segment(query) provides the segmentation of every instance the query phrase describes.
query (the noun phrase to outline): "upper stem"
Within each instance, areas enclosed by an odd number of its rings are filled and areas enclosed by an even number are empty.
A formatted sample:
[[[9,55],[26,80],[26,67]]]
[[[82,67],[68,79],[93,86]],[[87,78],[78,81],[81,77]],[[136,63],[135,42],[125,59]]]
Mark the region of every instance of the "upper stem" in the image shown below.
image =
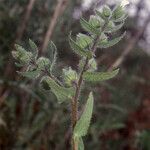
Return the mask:
[[[80,73],[78,81],[76,85],[75,96],[72,98],[71,105],[72,110],[71,111],[72,116],[71,117],[72,135],[72,150],[78,150],[78,143],[74,140],[73,135],[73,130],[78,120],[78,100],[80,93],[81,88],[83,80],[83,75],[84,73],[87,69],[88,64],[89,60],[89,59],[90,58],[86,57],[83,67]],[[102,34],[98,35],[97,35],[91,48],[91,50],[94,54],[95,53],[97,44],[101,35]],[[107,20],[102,28],[101,34],[104,31],[108,23],[108,20]]]

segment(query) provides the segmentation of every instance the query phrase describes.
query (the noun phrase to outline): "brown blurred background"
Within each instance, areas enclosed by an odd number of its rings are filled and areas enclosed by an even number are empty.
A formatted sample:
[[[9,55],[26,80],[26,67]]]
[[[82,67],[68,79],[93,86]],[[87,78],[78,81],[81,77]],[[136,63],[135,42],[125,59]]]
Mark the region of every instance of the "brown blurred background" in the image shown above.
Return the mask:
[[[81,28],[79,21],[81,15],[87,18],[92,14],[94,9],[98,8],[107,3],[111,8],[118,2],[113,0],[59,0],[0,0],[0,150],[70,150],[70,124],[69,105],[63,104],[59,105],[56,101],[55,96],[51,93],[43,91],[37,83],[19,76],[16,72],[17,68],[15,67],[11,52],[14,48],[14,44],[17,43],[27,48],[29,38],[36,42],[39,47],[40,55],[46,55],[46,48],[49,40],[53,40],[57,46],[59,54],[57,68],[55,71],[58,76],[60,76],[62,67],[71,65],[76,70],[79,58],[72,52],[68,44],[68,35],[71,30],[75,34],[79,32],[84,32]],[[116,67],[120,67],[120,74],[115,78],[109,81],[93,86],[86,85],[86,89],[82,94],[81,103],[85,104],[85,99],[89,90],[94,87],[95,102],[94,111],[91,125],[88,136],[84,138],[85,146],[85,150],[150,150],[150,47],[150,0],[131,0],[127,10],[129,16],[124,27],[120,32],[127,31],[127,35],[120,43],[113,47],[108,49],[98,49],[96,59],[100,70],[107,70]]]

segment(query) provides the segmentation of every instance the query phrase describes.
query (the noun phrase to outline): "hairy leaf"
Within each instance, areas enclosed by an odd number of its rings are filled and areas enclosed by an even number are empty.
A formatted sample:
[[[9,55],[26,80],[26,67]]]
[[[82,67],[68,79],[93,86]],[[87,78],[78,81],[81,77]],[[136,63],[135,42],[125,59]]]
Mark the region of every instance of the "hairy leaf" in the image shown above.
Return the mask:
[[[48,45],[49,56],[50,62],[51,60],[51,64],[50,71],[52,71],[56,63],[57,57],[57,49],[55,44],[51,41],[50,41]]]
[[[125,35],[126,33],[125,32],[119,37],[115,38],[112,40],[106,41],[108,42],[102,42],[104,43],[99,42],[98,47],[101,48],[108,48],[115,45],[116,44],[121,41],[121,40]]]
[[[112,13],[112,19],[114,19],[115,20],[120,18],[124,16],[125,12],[123,8],[119,5],[117,6],[116,6]]]
[[[33,54],[33,55],[35,58],[35,60],[38,56],[38,48],[36,44],[30,39],[29,40],[29,44],[31,48],[31,50]]]
[[[40,73],[39,70],[33,70],[35,71],[31,71],[21,72],[17,71],[19,74],[25,77],[32,79],[34,79],[38,77]]]
[[[124,24],[124,22],[119,23],[121,24],[115,25],[112,27],[110,27],[106,28],[104,32],[110,33],[115,32],[122,28],[122,27]]]
[[[70,33],[69,39],[69,43],[73,51],[77,54],[84,57],[88,57],[91,58],[92,56],[92,55],[91,51],[85,50],[80,47],[71,37],[71,35]]]
[[[98,82],[110,79],[117,75],[119,71],[119,69],[116,69],[116,70],[109,72],[85,72],[83,76],[83,77],[85,81],[94,82]]]
[[[57,83],[55,82],[57,81],[55,81],[51,78],[47,76],[43,77],[43,78],[41,82],[47,83],[51,90],[55,95],[57,98],[59,103],[61,103],[68,100],[69,99],[71,99],[74,93],[74,89],[72,88],[66,88],[62,86]]]
[[[15,65],[18,67],[23,67],[25,65],[20,63],[15,62]]]
[[[98,29],[90,24],[90,23],[85,20],[86,19],[81,18],[80,21],[81,25],[83,29],[90,33],[98,35],[96,34],[100,34],[100,29]]]
[[[112,18],[112,19],[115,23],[122,22],[123,22],[127,19],[128,15],[126,14],[124,14],[121,18],[115,19]]]
[[[85,106],[85,108],[80,118],[77,122],[74,129],[74,138],[79,138],[86,135],[89,127],[92,115],[93,107],[93,102],[94,100],[92,92],[89,94],[89,96],[87,102]]]

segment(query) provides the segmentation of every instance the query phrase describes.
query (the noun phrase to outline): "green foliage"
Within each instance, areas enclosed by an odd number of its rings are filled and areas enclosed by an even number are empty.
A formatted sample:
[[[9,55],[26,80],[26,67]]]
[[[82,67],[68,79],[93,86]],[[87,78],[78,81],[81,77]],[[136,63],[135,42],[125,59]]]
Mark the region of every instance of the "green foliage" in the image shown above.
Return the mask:
[[[89,59],[87,71],[89,72],[93,72],[97,70],[97,63],[95,59],[94,58],[90,58],[92,59]],[[79,69],[82,69],[84,65],[85,58],[81,59],[78,66],[79,66]]]
[[[83,76],[84,80],[90,82],[98,82],[110,79],[114,77],[118,74],[119,70],[120,69],[116,69],[116,70],[109,72],[85,72]]]
[[[31,48],[31,50],[35,59],[38,57],[38,48],[36,44],[30,39],[29,40],[29,44]]]
[[[92,57],[92,53],[88,50],[84,50],[80,45],[82,44],[78,42],[80,41],[75,42],[71,37],[71,35],[70,33],[69,39],[69,43],[73,51],[79,55],[83,57],[87,57],[91,58]],[[85,44],[87,40],[87,38],[84,38],[84,40],[82,37],[82,43],[83,45],[83,40]]]
[[[74,135],[75,140],[76,138],[80,138],[86,135],[87,134],[91,119],[92,115],[93,107],[94,100],[92,92],[89,94],[89,96],[83,112],[79,120],[78,120],[76,125],[74,129],[74,133],[73,133]]]
[[[96,15],[91,15],[89,20],[88,24],[95,28],[99,28],[103,26],[104,24],[104,20],[99,17],[95,16]],[[82,20],[85,21],[82,17],[81,21],[82,23]],[[86,25],[85,27],[81,24],[83,27],[84,28],[86,28]]]
[[[104,40],[106,41],[100,41],[98,45],[98,47],[103,48],[107,48],[111,47],[115,45],[119,42],[121,41],[121,40],[125,35],[125,34],[124,32],[121,36],[108,41]]]
[[[68,68],[64,68],[63,71],[63,77],[64,81],[67,86],[73,86],[76,82],[77,84],[78,75],[76,71],[72,70],[72,68],[70,67]]]
[[[116,7],[113,12],[112,14],[112,18],[115,20],[117,20],[123,17],[124,18],[125,17],[125,13],[123,8],[119,5],[117,6]]]
[[[72,97],[74,93],[74,89],[72,88],[66,88],[62,86],[57,83],[55,82],[57,81],[55,81],[49,77],[48,76],[44,76],[41,81],[41,83],[45,84],[49,84],[48,85],[51,90],[56,96],[58,100],[59,103],[61,103],[67,100],[70,100]]]
[[[17,71],[19,74],[23,76],[28,78],[33,79],[37,78],[40,74],[39,70],[32,70],[34,71],[21,72]]]
[[[18,62],[22,65],[26,65],[30,63],[33,56],[34,55],[30,52],[28,52],[21,46],[16,44],[15,46],[17,51],[12,51],[12,54],[15,59],[19,61]]]
[[[52,70],[53,70],[57,60],[57,49],[54,43],[52,41],[50,42],[49,42],[48,46],[49,58],[51,63],[50,68],[50,72],[52,72]]]
[[[105,19],[109,18],[111,16],[112,12],[110,8],[106,5],[105,6],[104,5],[101,13],[101,17]]]
[[[53,71],[56,67],[57,55],[57,49],[55,45],[51,40],[48,45],[48,58],[44,57],[38,57],[38,49],[35,43],[31,40],[29,40],[29,44],[31,48],[31,51],[27,51],[19,45],[16,46],[16,51],[12,52],[14,58],[18,61],[20,66],[26,67],[26,70],[23,72],[17,72],[22,76],[34,79],[35,78],[39,77],[43,86],[44,90],[51,91],[55,95],[59,103],[66,102],[70,102],[71,100],[72,106],[72,110],[76,110],[79,108],[73,108],[77,106],[79,96],[85,81],[92,82],[98,82],[110,79],[117,75],[119,71],[119,69],[109,72],[96,72],[98,67],[97,66],[96,59],[94,58],[96,54],[95,53],[96,48],[108,48],[116,44],[124,37],[125,33],[123,33],[120,37],[114,38],[110,38],[112,37],[112,33],[117,31],[124,25],[124,21],[126,16],[123,7],[119,5],[112,10],[108,6],[104,6],[101,10],[96,10],[95,15],[91,15],[89,20],[87,21],[81,17],[80,21],[82,28],[88,33],[86,34],[80,33],[76,35],[76,40],[73,40],[70,32],[69,38],[69,42],[70,46],[74,53],[75,53],[81,57],[81,59],[78,66],[79,66],[77,72],[70,67],[63,69],[62,81],[58,80],[58,77],[53,76]],[[94,100],[92,92],[91,92],[86,103],[84,110],[80,118],[77,122],[73,123],[75,126],[73,130],[73,139],[78,146],[78,150],[84,150],[84,145],[82,139],[82,137],[86,135],[89,127],[92,116],[93,106]]]
[[[95,34],[96,35],[100,33],[100,32],[97,28],[98,27],[100,26],[97,26],[97,23],[95,23],[96,21],[92,23],[94,23],[94,27],[91,22],[92,21],[88,22],[84,19],[82,18],[81,17],[80,21],[82,28],[86,31],[92,34]],[[96,28],[95,27],[96,25]]]

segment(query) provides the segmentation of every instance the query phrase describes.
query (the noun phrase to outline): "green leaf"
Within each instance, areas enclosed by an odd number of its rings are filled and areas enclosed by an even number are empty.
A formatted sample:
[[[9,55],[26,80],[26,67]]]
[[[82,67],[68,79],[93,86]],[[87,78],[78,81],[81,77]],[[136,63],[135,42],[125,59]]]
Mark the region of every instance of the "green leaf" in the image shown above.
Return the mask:
[[[87,102],[85,106],[85,108],[80,118],[77,122],[75,126],[73,134],[74,134],[74,138],[77,139],[75,138],[79,138],[86,135],[89,127],[92,115],[93,107],[93,102],[94,100],[92,92],[89,94],[89,96]]]
[[[27,77],[28,78],[33,79],[37,78],[40,74],[41,73],[37,70],[33,70],[35,71],[31,71],[21,72],[17,71],[18,73],[19,74],[23,76],[23,77]]]
[[[93,26],[88,22],[82,18],[80,19],[80,23],[83,29],[90,33],[98,35],[99,33],[100,35],[100,29],[97,29],[97,28]]]
[[[73,51],[77,54],[81,56],[91,58],[92,56],[92,52],[87,50],[82,49],[73,39],[72,41],[71,35],[70,33],[69,39],[69,43]]]
[[[119,5],[117,6],[116,6],[112,13],[112,19],[114,20],[119,19],[123,17],[125,13],[124,9]]]
[[[101,48],[108,48],[115,45],[119,42],[120,42],[123,37],[125,36],[126,32],[125,32],[119,37],[115,38],[112,40],[107,41],[102,43],[100,42],[99,41],[98,47]]]
[[[83,77],[85,81],[94,82],[98,82],[110,79],[117,75],[119,71],[119,69],[116,69],[116,70],[109,72],[85,72],[83,76]]]
[[[102,12],[98,11],[100,10],[95,10],[96,15],[100,17],[105,20],[106,19],[103,15]]]
[[[112,17],[112,20],[116,23],[123,22],[127,19],[128,15],[126,14],[123,15],[123,16],[117,19],[113,19]]]
[[[121,22],[120,24],[112,26],[113,27],[107,27],[104,32],[110,33],[115,32],[122,28],[124,24],[124,22]]]
[[[18,67],[23,67],[25,65],[15,62],[15,65]]]
[[[57,59],[57,49],[55,44],[51,41],[50,41],[48,45],[49,58],[51,63],[50,71],[52,71],[56,63]]]
[[[112,14],[112,12],[110,8],[108,8],[108,6],[107,6],[100,11],[99,10],[95,10],[96,15],[103,19],[103,20],[105,20],[105,21],[108,20],[109,17],[110,17],[110,15]],[[107,8],[106,8],[107,7]]]
[[[57,83],[55,82],[57,81],[55,81],[49,77],[47,76],[46,76],[41,80],[41,84],[43,81],[45,85],[45,82],[47,85],[48,83],[48,85],[53,93],[54,93],[57,98],[59,103],[61,103],[68,100],[69,99],[71,99],[74,94],[74,89],[72,88],[66,88],[62,86]]]
[[[35,58],[35,60],[38,56],[38,48],[36,44],[30,39],[29,40],[29,44],[31,48],[31,50],[33,54],[33,55]]]

